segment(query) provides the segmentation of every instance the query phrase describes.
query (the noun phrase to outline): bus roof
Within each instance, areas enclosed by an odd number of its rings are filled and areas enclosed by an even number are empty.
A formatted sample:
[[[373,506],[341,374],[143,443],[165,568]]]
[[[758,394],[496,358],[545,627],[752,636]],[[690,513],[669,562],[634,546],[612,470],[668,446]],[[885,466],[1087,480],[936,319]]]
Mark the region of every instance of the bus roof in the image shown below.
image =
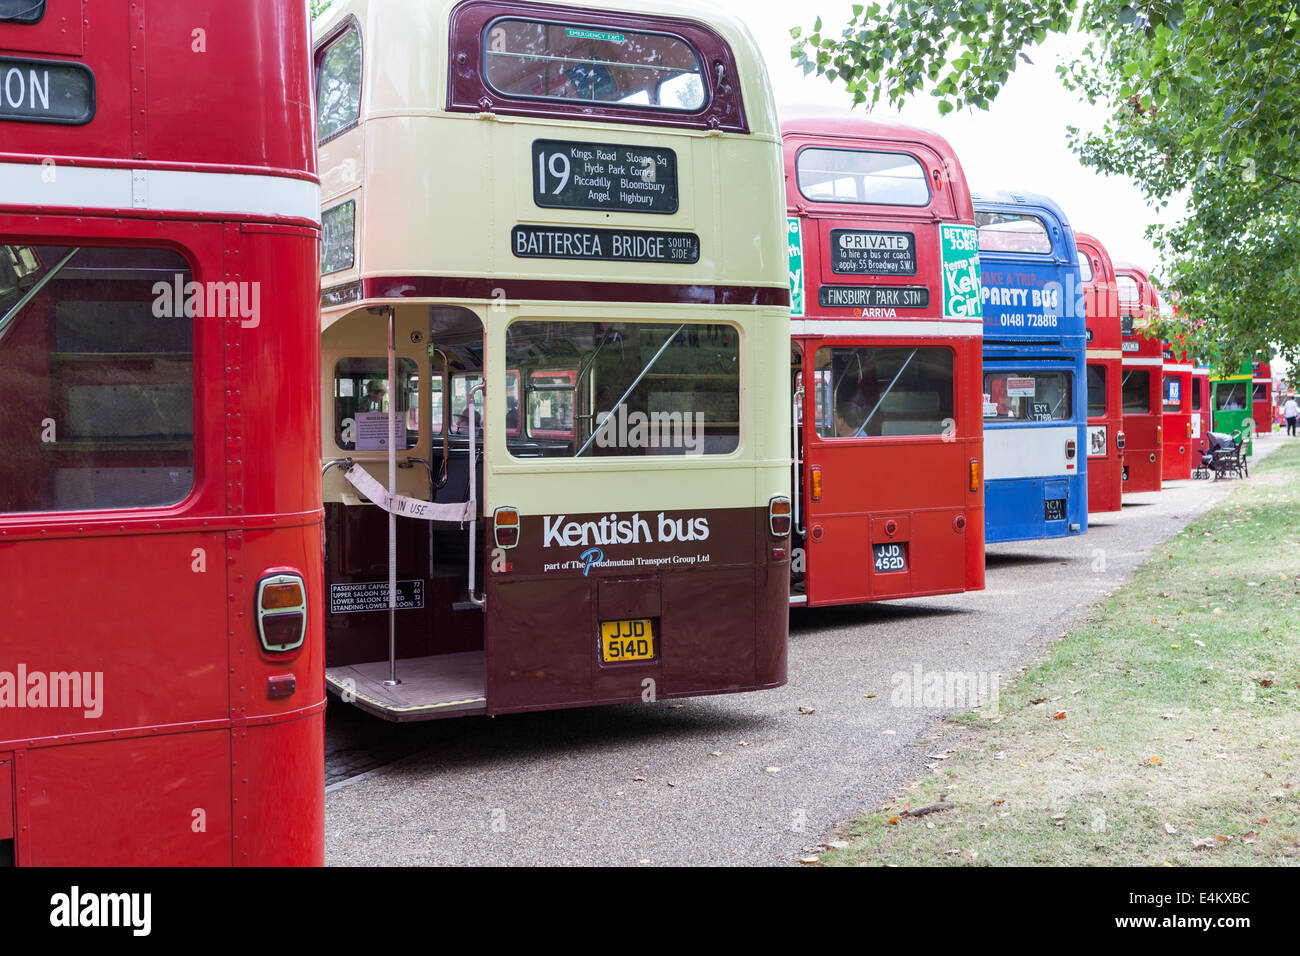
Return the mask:
[[[381,64],[372,56],[364,57],[363,114],[453,109],[448,92],[449,69],[427,70],[431,61],[441,63],[441,51],[447,50],[451,15],[472,9],[489,10],[491,19],[502,17],[553,19],[603,17],[616,29],[635,30],[643,21],[654,20],[653,30],[672,33],[675,27],[709,31],[721,38],[730,49],[739,76],[744,128],[733,130],[761,136],[780,136],[766,63],[753,36],[743,21],[715,7],[709,0],[640,0],[632,10],[604,2],[498,0],[339,0],[312,25],[315,43],[328,38],[350,18],[359,25],[367,51],[382,47],[387,55]],[[695,125],[728,129],[727,123],[716,123],[708,105],[698,113],[676,116],[654,113],[625,121],[669,125],[690,125],[693,117],[699,120]],[[585,119],[599,119],[600,103],[586,109]],[[578,115],[570,103],[568,115]],[[378,48],[371,38],[378,33]]]

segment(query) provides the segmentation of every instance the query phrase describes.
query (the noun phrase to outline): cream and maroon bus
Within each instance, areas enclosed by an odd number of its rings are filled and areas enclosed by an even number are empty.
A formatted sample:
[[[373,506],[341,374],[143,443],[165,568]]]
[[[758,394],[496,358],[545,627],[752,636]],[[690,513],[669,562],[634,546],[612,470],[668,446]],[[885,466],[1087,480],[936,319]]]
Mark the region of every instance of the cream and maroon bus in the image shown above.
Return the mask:
[[[571,3],[427,0],[344,0],[316,24],[318,135],[322,181],[322,455],[326,521],[327,681],[337,695],[385,719],[406,720],[650,700],[775,687],[786,681],[791,483],[787,258],[781,209],[782,155],[776,115],[762,57],[744,26],[695,3],[646,2],[632,12]]]

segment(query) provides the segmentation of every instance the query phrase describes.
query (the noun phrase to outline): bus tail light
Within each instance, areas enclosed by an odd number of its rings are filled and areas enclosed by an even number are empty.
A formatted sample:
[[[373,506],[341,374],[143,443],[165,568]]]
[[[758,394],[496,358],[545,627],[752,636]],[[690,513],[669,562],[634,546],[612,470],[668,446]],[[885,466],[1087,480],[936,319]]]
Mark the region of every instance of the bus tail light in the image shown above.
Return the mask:
[[[980,488],[981,474],[981,468],[979,460],[972,458],[969,462],[969,490],[972,492],[978,492]]]
[[[305,639],[307,619],[307,607],[304,581],[299,574],[281,573],[265,577],[258,583],[257,610],[257,623],[259,638],[264,650],[270,653],[280,653],[300,648]]]
[[[1067,441],[1066,446],[1066,454],[1067,460],[1074,460],[1077,455],[1077,444],[1076,440],[1072,439]]]
[[[822,475],[820,466],[813,466],[811,469],[810,482],[810,493],[812,501],[820,501],[822,496]]]
[[[504,506],[494,510],[494,534],[497,547],[504,549],[511,549],[517,546],[519,539],[519,516],[516,508]]]
[[[1126,437],[1124,431],[1117,431],[1116,436],[1116,449],[1122,452],[1125,448],[1126,444]]]
[[[1192,425],[1190,419],[1186,424],[1186,437],[1190,439],[1192,436]]]
[[[792,523],[792,517],[791,502],[789,498],[782,496],[771,498],[769,505],[769,525],[771,534],[777,538],[784,538],[790,534]]]

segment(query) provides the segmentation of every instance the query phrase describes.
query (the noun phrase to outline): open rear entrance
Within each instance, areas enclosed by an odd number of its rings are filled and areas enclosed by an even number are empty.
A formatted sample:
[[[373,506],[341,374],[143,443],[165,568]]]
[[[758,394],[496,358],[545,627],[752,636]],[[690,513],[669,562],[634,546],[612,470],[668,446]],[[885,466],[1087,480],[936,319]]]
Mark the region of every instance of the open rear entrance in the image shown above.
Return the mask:
[[[482,497],[483,327],[475,312],[458,307],[401,305],[391,313],[391,356],[389,310],[352,312],[327,328],[322,338],[326,417],[324,485],[326,507],[327,683],[340,698],[384,719],[410,721],[487,712],[483,616],[481,607],[482,543],[476,531]],[[473,502],[473,520],[466,520],[466,502]],[[395,599],[390,602],[390,580],[396,580]]]

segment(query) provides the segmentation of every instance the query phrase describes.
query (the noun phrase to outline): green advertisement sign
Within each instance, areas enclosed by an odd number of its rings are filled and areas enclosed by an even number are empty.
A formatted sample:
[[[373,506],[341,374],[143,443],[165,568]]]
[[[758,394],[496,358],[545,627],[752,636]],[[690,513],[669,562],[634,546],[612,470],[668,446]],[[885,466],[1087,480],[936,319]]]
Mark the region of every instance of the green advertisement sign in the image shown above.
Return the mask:
[[[800,317],[804,315],[804,291],[805,287],[803,263],[803,250],[800,218],[790,217],[788,221],[788,239],[789,271],[791,294],[791,317]]]
[[[943,318],[973,319],[982,318],[980,267],[978,253],[978,230],[972,226],[953,224],[941,224],[940,229],[943,309]]]

